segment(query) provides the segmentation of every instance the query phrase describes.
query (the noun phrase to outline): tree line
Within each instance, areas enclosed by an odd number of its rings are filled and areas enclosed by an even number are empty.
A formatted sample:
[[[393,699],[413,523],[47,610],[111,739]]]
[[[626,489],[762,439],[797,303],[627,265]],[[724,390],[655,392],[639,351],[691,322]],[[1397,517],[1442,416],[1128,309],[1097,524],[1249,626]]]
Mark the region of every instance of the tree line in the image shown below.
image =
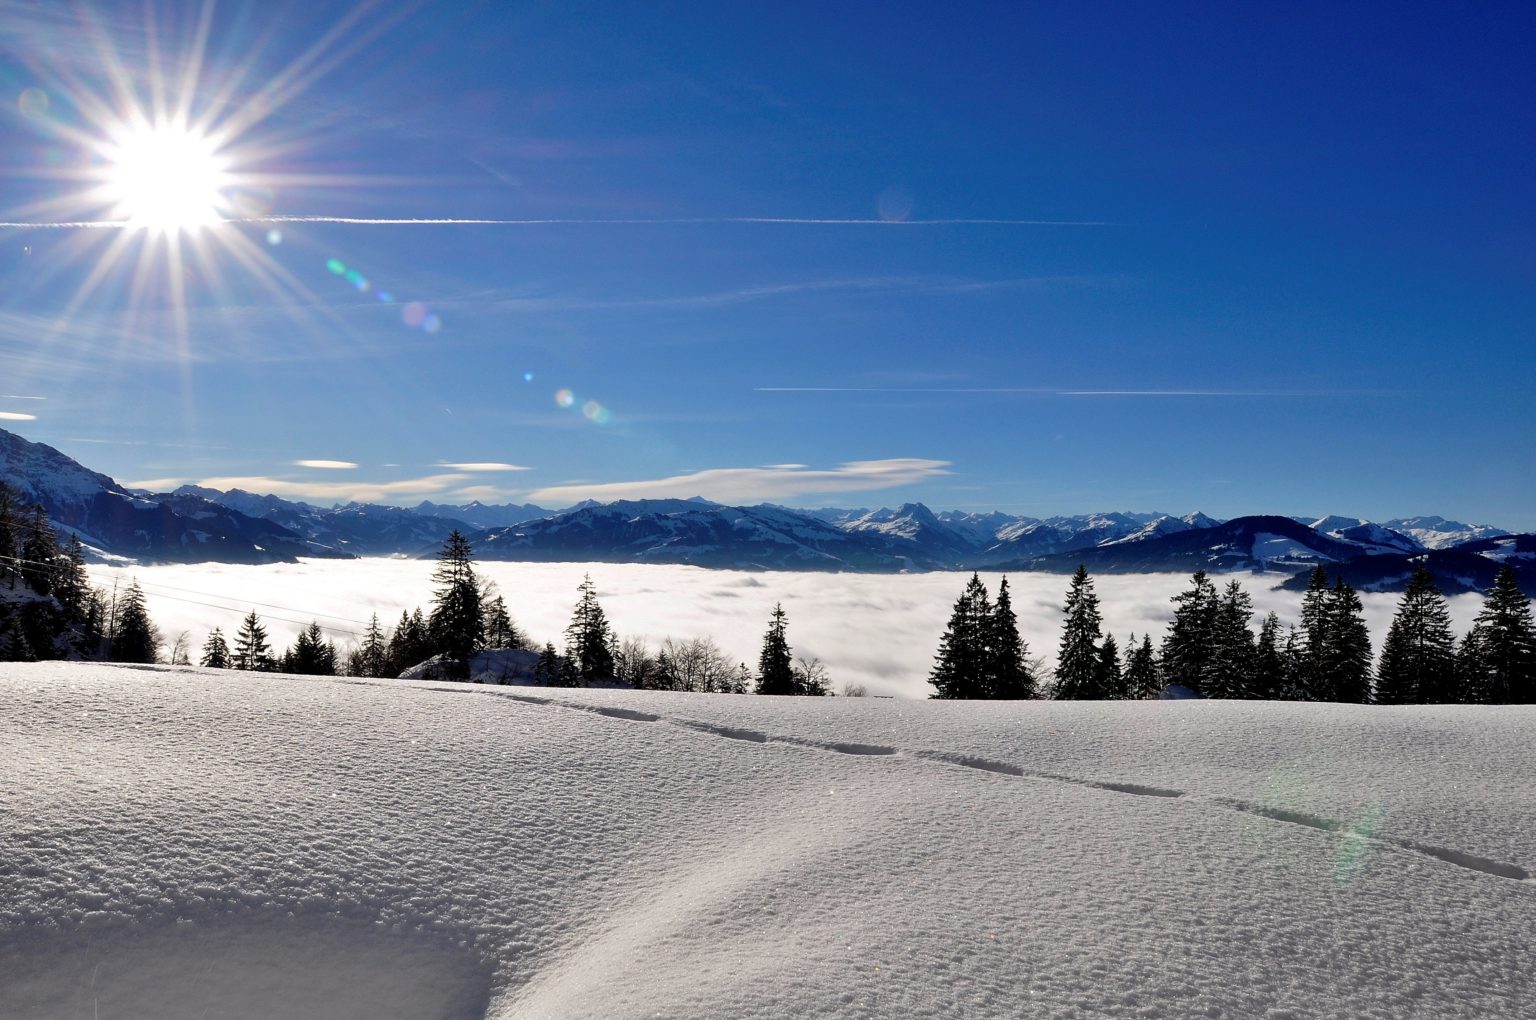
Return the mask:
[[[550,640],[539,646],[514,623],[494,582],[475,573],[470,543],[456,529],[445,542],[431,577],[433,597],[429,610],[404,610],[393,629],[382,626],[375,612],[355,645],[342,650],[315,620],[302,629],[288,649],[274,649],[260,615],[253,608],[229,637],[217,626],[206,637],[196,664],[210,668],[323,676],[396,677],[411,669],[433,679],[470,680],[475,658],[487,652],[520,651],[536,655],[527,671],[535,682],[567,688],[597,684],[689,692],[823,695],[832,693],[826,669],[817,659],[794,658],[787,640],[787,616],[781,606],[774,606],[756,672],[728,657],[710,638],[666,639],[655,650],[638,638],[620,639],[608,622],[589,575],[583,580],[561,650]],[[169,647],[150,617],[138,581],[110,589],[90,587],[78,536],[62,547],[40,505],[22,510],[13,490],[0,482],[0,662],[71,658],[113,662],[192,664],[185,634]],[[22,597],[4,599],[5,591],[19,591]]]
[[[975,573],[956,602],[930,672],[934,699],[1142,699],[1179,687],[1203,697],[1397,704],[1452,703],[1536,703],[1536,634],[1530,604],[1507,565],[1501,568],[1471,629],[1457,641],[1444,597],[1421,562],[1403,594],[1379,656],[1374,656],[1359,594],[1340,578],[1330,584],[1324,566],[1312,570],[1297,622],[1284,629],[1271,612],[1253,630],[1253,601],[1236,579],[1219,589],[1203,571],[1195,571],[1188,589],[1173,597],[1173,616],[1156,647],[1151,634],[1130,635],[1122,651],[1113,634],[1106,634],[1091,576],[1080,565],[1067,588],[1055,670],[1047,672],[1020,635],[1006,577],[994,599]],[[258,613],[250,611],[230,639],[217,626],[206,638],[198,663],[210,668],[387,678],[427,664],[421,675],[450,680],[470,680],[475,656],[494,651],[526,651],[532,680],[551,686],[611,685],[655,690],[821,696],[834,693],[823,663],[792,655],[783,605],[773,608],[755,671],[726,655],[710,638],[666,639],[656,649],[637,638],[620,639],[608,622],[590,577],[584,578],[562,645],[536,643],[514,623],[494,583],[475,574],[470,543],[457,530],[445,541],[431,578],[434,596],[429,610],[403,611],[395,627],[384,628],[375,613],[357,643],[343,650],[313,621],[284,650],[274,650]],[[78,536],[61,543],[40,505],[23,506],[14,490],[0,482],[0,660],[83,659],[118,662],[191,664],[185,634],[167,651],[137,581],[108,588],[90,585]]]
[[[956,603],[930,673],[934,699],[1145,699],[1164,695],[1383,704],[1473,703],[1536,703],[1536,632],[1530,604],[1507,564],[1501,568],[1471,629],[1458,641],[1452,631],[1446,599],[1421,561],[1402,595],[1379,657],[1374,657],[1359,594],[1340,577],[1331,584],[1321,564],[1310,573],[1298,620],[1283,632],[1276,613],[1268,613],[1253,632],[1253,601],[1236,579],[1219,590],[1203,570],[1194,572],[1188,589],[1173,597],[1173,615],[1157,648],[1150,634],[1130,635],[1123,655],[1112,633],[1106,635],[1092,579],[1080,564],[1066,593],[1055,671],[1048,675],[1020,635],[1004,577],[995,603],[975,573]]]

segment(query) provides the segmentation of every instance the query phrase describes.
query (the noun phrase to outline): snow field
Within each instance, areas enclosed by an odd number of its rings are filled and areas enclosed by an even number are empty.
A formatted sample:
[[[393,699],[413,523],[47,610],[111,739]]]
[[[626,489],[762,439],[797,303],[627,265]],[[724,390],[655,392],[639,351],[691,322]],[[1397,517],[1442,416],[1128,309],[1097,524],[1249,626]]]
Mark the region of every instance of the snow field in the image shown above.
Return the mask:
[[[1521,1016],[1536,990],[1536,887],[1530,880],[1534,709],[1403,709],[1245,703],[957,704],[569,691],[50,663],[0,666],[0,1017],[372,1017],[781,1016],[1430,1017]]]

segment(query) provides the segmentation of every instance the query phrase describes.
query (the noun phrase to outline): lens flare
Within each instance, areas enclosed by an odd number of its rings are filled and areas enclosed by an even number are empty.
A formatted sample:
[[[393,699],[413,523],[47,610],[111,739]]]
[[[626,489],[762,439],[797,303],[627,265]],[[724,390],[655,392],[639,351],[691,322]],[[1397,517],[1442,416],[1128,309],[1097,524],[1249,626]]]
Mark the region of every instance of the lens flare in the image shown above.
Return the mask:
[[[22,91],[18,99],[18,108],[21,114],[30,119],[41,119],[47,115],[50,104],[49,96],[42,88],[30,87]]]
[[[554,398],[557,405],[564,409],[569,409],[575,404],[576,400],[574,393],[569,389],[563,389],[557,391]]]

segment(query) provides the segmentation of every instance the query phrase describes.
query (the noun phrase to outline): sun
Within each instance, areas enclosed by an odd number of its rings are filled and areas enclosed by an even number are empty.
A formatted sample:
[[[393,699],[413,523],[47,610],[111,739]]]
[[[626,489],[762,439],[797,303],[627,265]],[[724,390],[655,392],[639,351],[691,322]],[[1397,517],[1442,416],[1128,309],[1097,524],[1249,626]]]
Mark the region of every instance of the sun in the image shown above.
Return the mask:
[[[112,206],[114,217],[125,221],[128,226],[163,234],[190,232],[219,223],[231,207],[229,192],[234,183],[229,171],[229,160],[221,154],[218,140],[182,123],[167,121],[131,123],[114,133],[103,153],[106,162],[101,194]]]

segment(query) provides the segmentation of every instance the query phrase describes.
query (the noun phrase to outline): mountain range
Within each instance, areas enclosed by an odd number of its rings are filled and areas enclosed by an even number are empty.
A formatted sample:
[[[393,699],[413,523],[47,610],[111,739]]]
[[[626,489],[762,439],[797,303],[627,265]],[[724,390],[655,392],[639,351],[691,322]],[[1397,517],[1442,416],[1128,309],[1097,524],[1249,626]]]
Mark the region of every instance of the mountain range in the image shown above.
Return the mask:
[[[1485,588],[1501,563],[1510,562],[1526,587],[1536,589],[1536,537],[1434,517],[1411,517],[1379,522],[1340,516],[1250,516],[1221,521],[1202,514],[1119,512],[1037,518],[994,512],[933,511],[919,502],[892,508],[798,509],[775,505],[728,506],[700,498],[586,503],[558,510],[527,504],[418,504],[414,508],[352,503],[323,507],[264,494],[187,485],[166,494],[129,489],[54,449],[0,429],[0,479],[19,491],[23,503],[40,503],[61,532],[76,532],[94,556],[152,562],[291,562],[301,557],[432,556],[454,529],[468,535],[478,558],[486,560],[676,563],[718,568],[884,572],[968,569],[1069,572],[1081,563],[1096,574],[1157,571],[1276,572],[1302,579],[1319,562],[1364,590],[1399,589],[1419,558],[1428,563],[1447,592]]]

